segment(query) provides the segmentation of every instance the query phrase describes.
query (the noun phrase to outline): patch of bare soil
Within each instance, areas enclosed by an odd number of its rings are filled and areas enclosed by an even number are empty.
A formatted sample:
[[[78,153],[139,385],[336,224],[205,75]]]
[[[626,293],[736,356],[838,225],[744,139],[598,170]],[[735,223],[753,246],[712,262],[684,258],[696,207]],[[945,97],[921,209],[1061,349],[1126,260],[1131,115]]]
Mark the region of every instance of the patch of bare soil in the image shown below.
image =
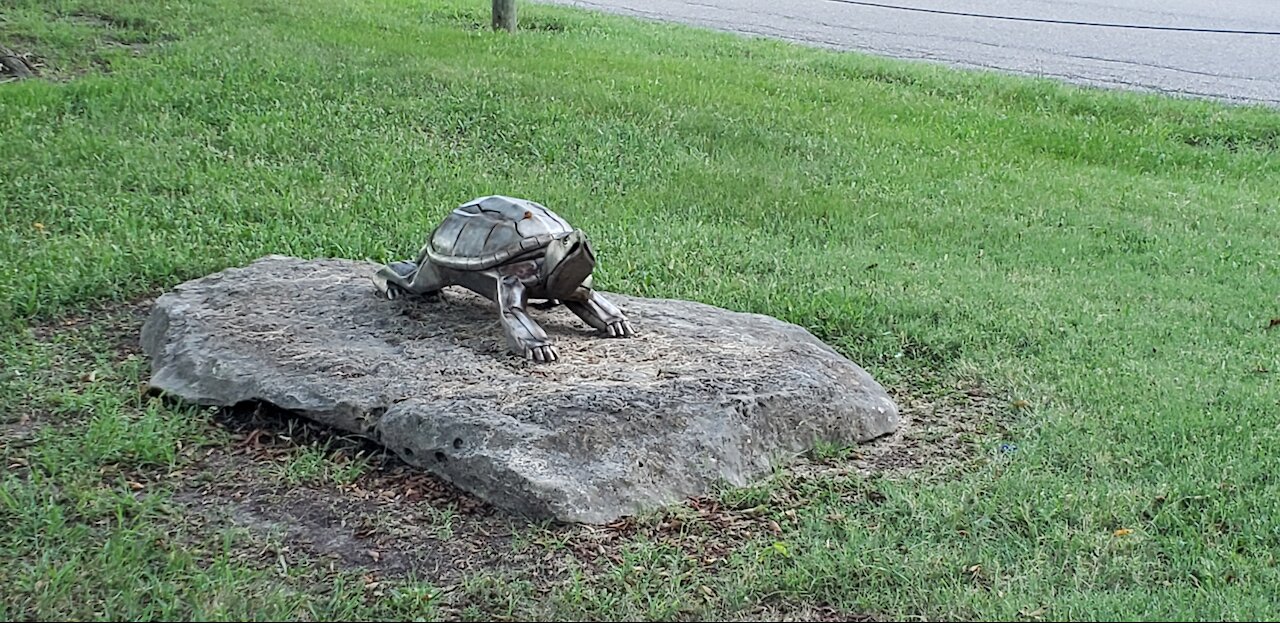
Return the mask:
[[[786,605],[754,609],[735,620],[746,621],[771,621],[840,622],[859,623],[883,620],[868,614],[850,614],[829,606]]]
[[[498,510],[430,474],[416,470],[368,440],[342,434],[292,414],[252,403],[224,410],[211,417],[210,429],[229,440],[225,445],[184,449],[185,460],[172,472],[135,476],[175,492],[172,500],[181,522],[212,539],[227,528],[247,536],[235,542],[245,558],[270,566],[314,565],[363,573],[370,588],[405,577],[429,581],[447,591],[473,572],[511,573],[538,586],[549,586],[569,576],[572,567],[590,573],[621,564],[627,547],[639,540],[675,548],[698,570],[713,574],[737,548],[782,534],[810,503],[805,487],[814,483],[875,504],[876,491],[861,485],[869,475],[889,476],[963,465],[977,457],[978,438],[988,438],[1000,427],[1002,404],[977,384],[964,384],[938,395],[922,396],[908,386],[887,388],[900,407],[904,425],[894,434],[835,455],[802,457],[762,487],[763,497],[745,496],[742,503],[727,502],[725,495],[691,499],[645,517],[628,518],[606,526],[536,525]],[[107,305],[32,327],[37,340],[77,342],[67,337],[92,332],[117,361],[139,356],[138,337],[152,300],[144,299],[122,304]],[[809,604],[802,607],[763,606],[751,614],[761,620],[872,620]],[[288,473],[308,454],[323,453],[321,474],[290,480]],[[349,467],[354,477],[337,476]]]
[[[149,296],[122,302],[100,302],[76,311],[58,316],[33,325],[30,331],[40,341],[51,342],[60,337],[69,337],[76,339],[92,336],[99,339],[105,338],[110,341],[114,360],[119,361],[131,355],[141,355],[140,332],[142,324],[150,312],[154,298]]]
[[[806,474],[813,469],[812,475],[835,474],[845,471],[884,475],[901,474],[924,468],[934,469],[958,466],[973,458],[978,450],[978,438],[997,432],[1004,432],[1000,422],[1003,403],[978,382],[955,383],[946,393],[938,392],[925,396],[908,386],[886,387],[887,391],[899,406],[903,424],[894,433],[854,449],[854,454],[846,461],[820,461],[794,466],[797,473]]]
[[[304,419],[258,405],[248,404],[216,414],[215,423],[230,433],[231,444],[209,450],[173,475],[182,481],[175,499],[185,513],[199,515],[212,526],[240,528],[277,541],[293,552],[343,567],[365,569],[379,577],[415,576],[443,584],[454,583],[471,570],[500,564],[520,523],[433,476],[415,470],[367,440],[339,435]],[[281,474],[301,453],[324,448],[328,465],[338,468],[356,463],[364,473],[350,480],[334,477],[307,478],[293,485]]]

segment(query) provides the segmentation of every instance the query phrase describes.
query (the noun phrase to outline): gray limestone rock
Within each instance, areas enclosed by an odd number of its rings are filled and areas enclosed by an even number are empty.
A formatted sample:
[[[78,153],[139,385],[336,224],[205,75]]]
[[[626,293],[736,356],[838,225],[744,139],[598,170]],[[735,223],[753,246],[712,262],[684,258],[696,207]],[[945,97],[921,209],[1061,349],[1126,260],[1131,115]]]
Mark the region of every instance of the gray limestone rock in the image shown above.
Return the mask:
[[[820,441],[853,445],[892,432],[899,424],[898,409],[875,379],[801,328],[763,315],[739,313],[689,301],[647,299],[607,294],[629,317],[639,336],[618,340],[600,336],[562,307],[530,312],[560,347],[561,361],[549,364],[529,362],[508,353],[493,303],[458,287],[445,290],[443,300],[379,299],[368,276],[380,266],[364,262],[267,256],[245,267],[233,268],[179,285],[158,299],[142,331],[142,344],[152,363],[151,386],[194,404],[230,406],[243,401],[263,401],[339,429],[373,438],[412,465],[433,472],[498,507],[536,518],[599,524],[706,493],[717,485],[743,486]]]

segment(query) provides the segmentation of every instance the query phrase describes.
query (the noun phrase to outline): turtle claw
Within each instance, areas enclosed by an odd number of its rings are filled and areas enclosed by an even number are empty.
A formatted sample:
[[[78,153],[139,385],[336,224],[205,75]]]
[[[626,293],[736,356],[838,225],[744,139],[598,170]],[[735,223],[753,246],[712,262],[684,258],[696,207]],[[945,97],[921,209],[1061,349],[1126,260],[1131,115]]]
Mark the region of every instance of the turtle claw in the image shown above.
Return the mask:
[[[610,337],[631,337],[635,336],[635,332],[627,320],[618,320],[607,325],[607,332]]]
[[[388,283],[385,293],[386,300],[395,300],[401,297],[404,292],[402,288],[394,284]]]
[[[558,353],[555,347],[551,345],[544,345],[525,349],[525,358],[540,363],[549,363],[558,360]]]

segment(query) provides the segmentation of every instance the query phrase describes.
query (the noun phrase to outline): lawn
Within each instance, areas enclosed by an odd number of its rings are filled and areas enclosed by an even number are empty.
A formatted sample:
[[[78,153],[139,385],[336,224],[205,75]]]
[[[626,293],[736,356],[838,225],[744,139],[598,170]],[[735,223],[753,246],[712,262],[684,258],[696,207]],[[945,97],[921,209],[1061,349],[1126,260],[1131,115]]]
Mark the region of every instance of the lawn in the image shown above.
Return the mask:
[[[488,31],[487,3],[476,0],[0,0],[0,44],[28,55],[40,78],[0,83],[0,574],[0,619],[680,619],[815,618],[1267,620],[1280,613],[1280,121],[1280,112],[951,70],[524,3],[518,35]],[[541,201],[590,233],[601,255],[600,288],[634,295],[687,298],[804,325],[889,386],[913,422],[905,437],[882,448],[827,448],[749,490],[725,491],[603,529],[523,523],[404,467],[372,446],[269,411],[222,413],[163,402],[142,390],[149,371],[136,339],[151,298],[180,282],[273,253],[386,261],[412,255],[441,216],[463,201],[495,192]]]

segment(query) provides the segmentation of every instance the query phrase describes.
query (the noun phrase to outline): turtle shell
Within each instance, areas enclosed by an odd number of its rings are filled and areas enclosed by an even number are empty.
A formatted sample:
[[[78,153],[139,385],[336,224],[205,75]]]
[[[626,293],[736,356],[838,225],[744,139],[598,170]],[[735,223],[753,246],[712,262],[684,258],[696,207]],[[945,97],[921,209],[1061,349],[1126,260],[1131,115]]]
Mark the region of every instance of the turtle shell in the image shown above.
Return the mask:
[[[552,240],[566,236],[574,230],[569,223],[542,205],[528,200],[496,195],[477,199],[460,206],[444,219],[433,233],[428,248],[428,256],[433,263],[458,270],[484,270],[511,261],[538,257]]]

